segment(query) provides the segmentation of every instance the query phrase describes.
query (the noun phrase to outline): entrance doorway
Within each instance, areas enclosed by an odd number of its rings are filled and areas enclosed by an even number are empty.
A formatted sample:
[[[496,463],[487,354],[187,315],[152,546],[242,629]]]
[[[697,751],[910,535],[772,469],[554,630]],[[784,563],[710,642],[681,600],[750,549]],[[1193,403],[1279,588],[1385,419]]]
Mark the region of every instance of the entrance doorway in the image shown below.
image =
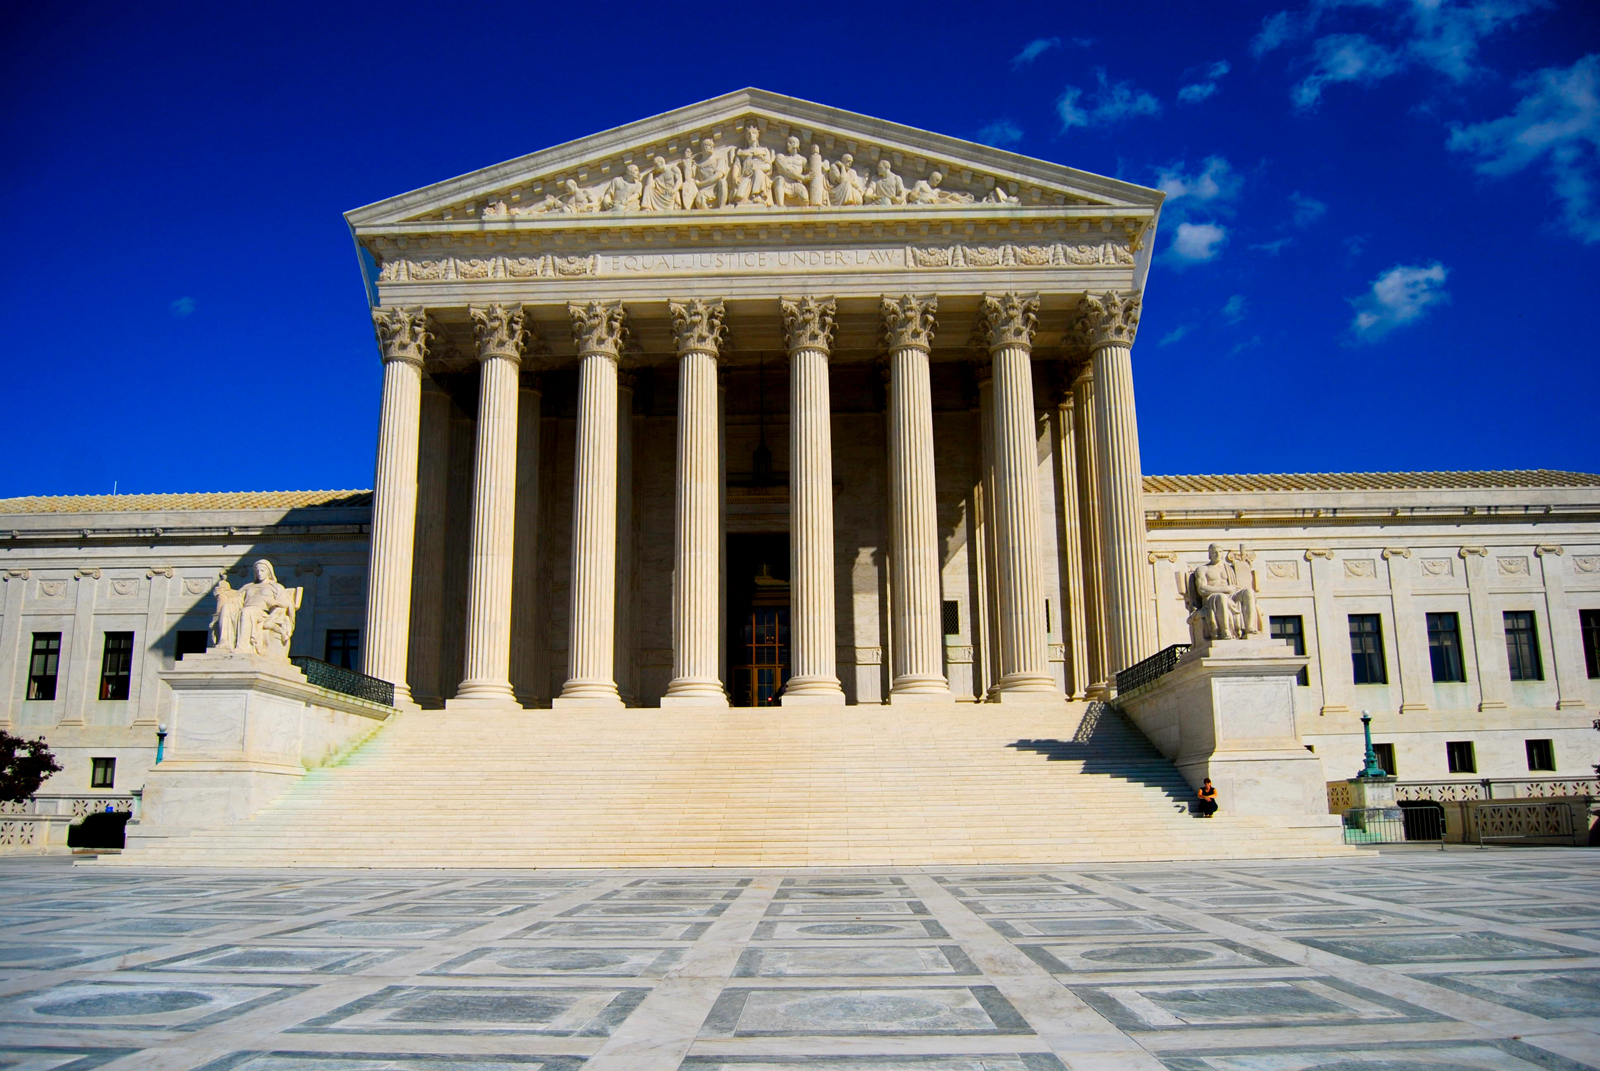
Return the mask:
[[[782,689],[790,674],[790,602],[789,537],[787,533],[729,533],[727,550],[729,685],[734,706],[776,706]]]

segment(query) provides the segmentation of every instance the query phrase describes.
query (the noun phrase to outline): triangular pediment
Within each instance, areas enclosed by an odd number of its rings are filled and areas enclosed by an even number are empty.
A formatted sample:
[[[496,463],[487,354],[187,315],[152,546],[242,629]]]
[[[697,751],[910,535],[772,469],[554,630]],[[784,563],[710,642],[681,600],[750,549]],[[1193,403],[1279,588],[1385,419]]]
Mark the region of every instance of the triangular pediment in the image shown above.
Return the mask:
[[[745,89],[486,168],[349,212],[346,219],[359,230],[500,220],[561,226],[582,217],[630,217],[629,226],[712,216],[734,218],[751,213],[871,213],[904,211],[972,216],[1065,206],[1155,210],[1164,196],[1158,191],[997,149],[760,90]]]

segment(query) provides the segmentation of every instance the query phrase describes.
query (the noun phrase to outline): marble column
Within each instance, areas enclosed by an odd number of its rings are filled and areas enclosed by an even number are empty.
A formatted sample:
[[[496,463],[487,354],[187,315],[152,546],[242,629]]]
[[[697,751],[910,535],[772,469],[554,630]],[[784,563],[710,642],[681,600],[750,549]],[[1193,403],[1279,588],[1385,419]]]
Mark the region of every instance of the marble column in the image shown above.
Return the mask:
[[[1463,560],[1468,589],[1469,613],[1475,665],[1468,670],[1468,679],[1477,681],[1480,699],[1478,711],[1504,710],[1510,706],[1510,686],[1502,611],[1490,589],[1489,569],[1491,557],[1487,547],[1470,545],[1459,548],[1458,554]]]
[[[416,517],[422,368],[429,337],[425,310],[419,307],[373,308],[372,316],[384,364],[380,423],[372,515],[363,668],[368,675],[394,683],[396,705],[409,705],[412,700],[407,675],[414,540]]]
[[[1075,423],[1075,459],[1079,497],[1079,530],[1084,579],[1085,634],[1087,650],[1086,697],[1104,698],[1108,690],[1107,630],[1105,620],[1105,587],[1102,546],[1101,504],[1097,463],[1097,441],[1095,411],[1095,383],[1091,361],[1086,357],[1072,383]]]
[[[26,587],[31,577],[31,571],[25,568],[7,568],[0,571],[0,582],[3,586],[3,610],[0,614],[0,729],[9,730],[12,726],[12,711],[20,711],[26,683],[27,670],[23,669],[20,675],[22,679],[18,684],[19,670],[24,661],[24,655],[22,608]],[[31,657],[31,642],[26,649]]]
[[[721,631],[720,594],[721,495],[718,405],[718,355],[724,329],[724,307],[720,301],[693,300],[668,303],[679,353],[673,625],[673,677],[661,702],[662,706],[728,706],[728,700],[718,673]]]
[[[980,467],[978,483],[980,507],[976,517],[979,523],[975,548],[981,559],[980,581],[977,587],[979,611],[974,612],[973,621],[982,623],[981,658],[983,681],[978,693],[985,701],[993,692],[1001,676],[999,612],[997,574],[998,550],[995,477],[992,361],[984,350],[982,359],[973,361],[979,406],[979,447],[977,454]]]
[[[1094,364],[1098,471],[1102,504],[1102,566],[1105,577],[1108,678],[1155,652],[1155,630],[1147,580],[1148,568],[1141,465],[1130,353],[1140,314],[1140,295],[1112,293],[1085,296],[1080,307],[1079,328],[1088,338]]]
[[[979,330],[991,357],[992,375],[1000,636],[1000,676],[990,698],[996,702],[1061,696],[1049,669],[1044,610],[1037,476],[1037,444],[1031,350],[1037,319],[1038,297],[1009,293],[983,296]]]
[[[1587,706],[1589,689],[1580,628],[1580,616],[1568,601],[1565,552],[1563,546],[1555,544],[1537,544],[1534,553],[1539,561],[1544,583],[1546,610],[1545,618],[1546,646],[1554,662],[1554,673],[1558,694],[1557,709],[1582,709]]]
[[[163,689],[158,673],[153,670],[161,666],[162,652],[155,646],[167,633],[168,616],[167,611],[171,588],[177,572],[171,565],[154,565],[145,574],[148,581],[146,615],[142,635],[136,637],[137,658],[134,664],[136,680],[129,682],[134,717],[131,723],[133,727],[153,727],[159,723]]]
[[[1402,701],[1398,709],[1401,714],[1428,711],[1433,693],[1425,610],[1419,609],[1413,598],[1413,553],[1408,547],[1390,547],[1382,550],[1381,555],[1387,567],[1392,609],[1395,654],[1394,659]]]
[[[889,443],[891,517],[891,595],[893,662],[890,702],[954,701],[943,672],[940,567],[928,350],[936,328],[937,298],[906,296],[882,299],[881,310],[890,364]]]
[[[1338,590],[1337,569],[1338,564],[1331,549],[1312,547],[1305,551],[1312,591],[1318,680],[1322,694],[1321,716],[1349,714],[1350,660],[1347,619],[1340,615],[1336,595]]]
[[[425,378],[421,395],[416,515],[411,595],[411,619],[408,667],[408,679],[413,700],[423,707],[436,708],[443,705],[444,585],[451,398],[431,379]]]
[[[518,703],[526,709],[535,706],[548,683],[540,679],[536,637],[540,608],[537,593],[541,504],[540,499],[540,456],[542,404],[542,385],[537,375],[525,374],[520,377],[518,399],[512,599],[512,628],[510,640],[510,678]],[[530,323],[527,330],[527,346],[532,350],[536,336]]]
[[[780,303],[791,370],[790,404],[791,638],[792,673],[781,700],[783,705],[841,705],[846,701],[836,671],[835,579],[829,358],[835,326],[835,301],[808,298]]]
[[[1061,492],[1062,557],[1064,564],[1064,597],[1063,619],[1069,695],[1081,698],[1086,695],[1089,683],[1086,604],[1087,587],[1083,564],[1079,494],[1076,459],[1077,441],[1081,434],[1071,381],[1071,373],[1067,373],[1055,406],[1056,439],[1055,444],[1055,460]]]
[[[517,703],[510,681],[510,649],[516,498],[519,381],[525,329],[524,313],[519,306],[495,305],[470,308],[480,363],[480,387],[475,447],[471,542],[464,676],[452,705],[511,707]]]
[[[557,708],[623,706],[614,677],[617,524],[617,456],[618,364],[627,337],[626,314],[621,302],[569,304],[580,367],[573,509],[572,570],[570,593],[568,678],[553,705]]]
[[[618,377],[617,424],[617,532],[615,611],[614,678],[624,705],[637,705],[635,657],[635,607],[636,603],[633,470],[633,432],[636,373],[621,371]]]

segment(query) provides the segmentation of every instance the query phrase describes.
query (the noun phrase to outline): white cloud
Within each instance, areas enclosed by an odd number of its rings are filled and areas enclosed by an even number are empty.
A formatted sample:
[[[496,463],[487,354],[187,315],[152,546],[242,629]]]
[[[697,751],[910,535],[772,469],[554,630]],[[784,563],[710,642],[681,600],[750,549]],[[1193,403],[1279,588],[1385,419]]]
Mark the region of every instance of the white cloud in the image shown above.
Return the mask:
[[[1011,65],[1015,69],[1030,63],[1049,50],[1061,47],[1061,41],[1059,37],[1034,39],[1024,46],[1020,52],[1012,58]]]
[[[986,125],[978,130],[974,137],[977,142],[997,147],[1002,147],[1019,143],[1023,137],[1023,129],[1011,119],[1000,119]]]
[[[1178,91],[1177,98],[1181,103],[1198,103],[1207,99],[1216,93],[1220,87],[1214,82],[1204,82],[1185,85]]]
[[[1197,223],[1183,222],[1178,225],[1169,251],[1171,256],[1181,263],[1198,263],[1212,260],[1220,250],[1221,245],[1226,241],[1227,233],[1225,228],[1213,222]]]
[[[1328,211],[1328,204],[1302,194],[1298,191],[1293,191],[1288,198],[1294,207],[1293,218],[1294,225],[1302,229],[1309,227],[1322,217]]]
[[[1085,91],[1077,87],[1068,86],[1055,103],[1065,131],[1075,126],[1090,127],[1110,124],[1136,117],[1159,115],[1162,109],[1160,102],[1151,94],[1136,87],[1129,81],[1110,83],[1103,68],[1096,72],[1098,87],[1085,101]]]
[[[1178,342],[1189,333],[1193,328],[1189,325],[1180,325],[1161,337],[1157,343],[1158,347],[1163,347]]]
[[[1226,159],[1216,154],[1205,159],[1198,173],[1186,174],[1182,162],[1160,170],[1157,177],[1157,187],[1167,194],[1168,203],[1186,199],[1194,203],[1203,203],[1214,211],[1221,210],[1223,205],[1235,199],[1242,190],[1243,177],[1234,171]]]
[[[1336,34],[1320,38],[1313,45],[1313,72],[1291,88],[1291,99],[1297,109],[1312,110],[1320,104],[1323,90],[1328,84],[1348,82],[1371,83],[1396,73],[1404,67],[1401,58],[1395,51],[1383,47],[1363,34]]]
[[[1247,301],[1243,294],[1235,294],[1230,297],[1221,310],[1222,315],[1231,323],[1237,323],[1244,318]]]
[[[1429,265],[1397,265],[1380,274],[1373,282],[1369,292],[1350,301],[1357,312],[1349,327],[1356,342],[1375,342],[1397,327],[1416,321],[1432,306],[1449,303],[1450,297],[1443,287],[1450,271],[1437,261]]]
[[[1452,130],[1447,146],[1452,150],[1474,154],[1478,173],[1503,178],[1544,160],[1568,232],[1586,244],[1600,241],[1600,95],[1600,54],[1590,53],[1567,68],[1547,68],[1517,82],[1517,89],[1525,94],[1508,116]]]
[[[1250,44],[1250,51],[1253,56],[1258,58],[1303,35],[1309,28],[1305,26],[1305,20],[1289,11],[1280,11],[1263,19],[1261,29]]]
[[[1275,256],[1281,253],[1283,249],[1294,243],[1294,238],[1282,238],[1273,241],[1249,245],[1250,250],[1257,250],[1265,252],[1270,256]]]
[[[197,307],[197,301],[193,297],[184,296],[171,302],[169,308],[171,315],[177,318],[184,318],[194,313]]]
[[[1369,239],[1369,235],[1362,234],[1348,236],[1343,239],[1343,243],[1346,249],[1346,264],[1352,263],[1361,256]]]

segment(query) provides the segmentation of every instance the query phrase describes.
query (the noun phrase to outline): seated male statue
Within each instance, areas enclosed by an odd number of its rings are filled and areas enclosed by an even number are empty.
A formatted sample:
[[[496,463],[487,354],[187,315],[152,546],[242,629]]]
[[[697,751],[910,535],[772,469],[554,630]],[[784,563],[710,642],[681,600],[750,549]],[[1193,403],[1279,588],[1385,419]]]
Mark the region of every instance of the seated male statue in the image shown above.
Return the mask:
[[[1240,583],[1232,563],[1227,561],[1220,545],[1213,544],[1208,547],[1208,561],[1191,571],[1186,587],[1185,600],[1190,612],[1188,619],[1192,642],[1197,645],[1214,640],[1245,639],[1262,631],[1262,621],[1255,593],[1249,585]]]

